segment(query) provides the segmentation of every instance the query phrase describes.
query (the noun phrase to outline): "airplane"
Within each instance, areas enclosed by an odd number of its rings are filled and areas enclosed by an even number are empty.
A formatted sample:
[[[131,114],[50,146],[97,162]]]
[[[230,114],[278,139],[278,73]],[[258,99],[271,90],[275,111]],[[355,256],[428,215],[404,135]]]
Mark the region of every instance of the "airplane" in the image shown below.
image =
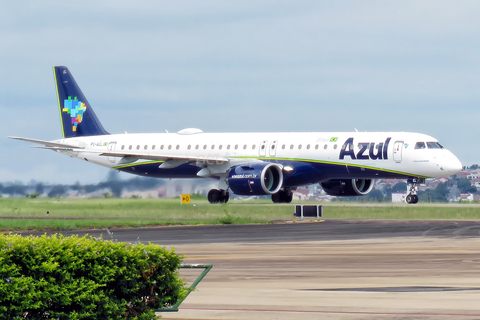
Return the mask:
[[[40,144],[41,148],[55,151],[59,153],[113,169],[142,176],[161,178],[209,178],[218,180],[218,189],[209,190],[208,199],[210,203],[228,203],[230,191],[238,195],[270,195],[273,203],[291,203],[292,191],[301,186],[319,183],[327,194],[335,196],[363,196],[372,191],[375,179],[407,179],[408,187],[406,203],[413,204],[418,202],[417,187],[419,183],[424,183],[426,178],[443,177],[453,175],[461,171],[462,165],[456,156],[445,148],[434,138],[425,134],[408,132],[266,132],[244,133],[206,133],[196,128],[187,128],[174,133],[111,134],[105,130],[68,68],[64,66],[53,66],[63,137],[52,141],[15,137],[10,138]]]

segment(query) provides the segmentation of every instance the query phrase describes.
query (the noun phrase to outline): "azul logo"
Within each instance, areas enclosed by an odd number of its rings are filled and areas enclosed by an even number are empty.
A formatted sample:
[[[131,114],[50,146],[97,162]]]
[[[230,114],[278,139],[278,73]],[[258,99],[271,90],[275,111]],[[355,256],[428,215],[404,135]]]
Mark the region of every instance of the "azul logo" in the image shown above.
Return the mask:
[[[71,96],[69,96],[68,99],[64,99],[64,106],[62,110],[62,112],[66,112],[70,115],[72,127],[72,132],[76,132],[78,124],[80,124],[81,123],[83,119],[83,115],[87,108],[86,104],[80,101],[75,97],[74,97],[73,101]]]
[[[369,160],[367,159],[375,160],[380,159],[388,160],[388,146],[390,142],[391,138],[389,137],[383,142],[379,143],[377,148],[375,147],[376,143],[374,142],[363,142],[358,144],[360,149],[355,155],[354,148],[354,138],[352,137],[346,140],[341,149],[339,159],[343,159],[347,156],[351,157],[352,160]]]

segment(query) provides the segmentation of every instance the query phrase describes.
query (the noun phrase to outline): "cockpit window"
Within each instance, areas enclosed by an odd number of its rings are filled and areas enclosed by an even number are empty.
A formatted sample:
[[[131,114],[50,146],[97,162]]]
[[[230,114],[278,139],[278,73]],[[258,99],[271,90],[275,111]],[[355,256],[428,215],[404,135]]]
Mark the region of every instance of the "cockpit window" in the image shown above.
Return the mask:
[[[427,145],[429,149],[442,149],[443,147],[442,145],[437,142],[427,142]]]
[[[415,145],[415,149],[425,149],[426,147],[424,142],[417,142]]]

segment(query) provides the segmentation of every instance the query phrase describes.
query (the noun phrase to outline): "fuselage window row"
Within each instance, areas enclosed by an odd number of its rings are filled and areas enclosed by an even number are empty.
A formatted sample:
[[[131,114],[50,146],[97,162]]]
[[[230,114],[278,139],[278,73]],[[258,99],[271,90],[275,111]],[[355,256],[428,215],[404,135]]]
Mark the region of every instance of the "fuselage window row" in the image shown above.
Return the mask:
[[[261,144],[261,150],[266,150],[266,144]],[[300,150],[304,147],[301,143],[296,147]],[[271,150],[275,150],[276,144],[271,144]],[[163,145],[159,145],[159,150],[164,150],[165,146]],[[293,150],[296,146],[293,144],[291,144],[289,149]],[[305,148],[310,151],[311,145],[307,144]],[[226,147],[227,151],[231,149],[231,146],[229,143]],[[239,145],[238,144],[234,145],[234,150],[238,150]],[[192,149],[192,145],[188,145],[186,149],[190,150]],[[219,145],[217,149],[221,150],[223,149],[223,145]],[[198,150],[201,146],[197,144],[194,149]],[[176,150],[180,150],[180,145],[175,145]],[[256,146],[254,143],[252,146],[252,150],[256,150]],[[319,150],[319,146],[317,143],[315,146],[315,150]],[[246,150],[248,146],[247,144],[243,145],[243,149]],[[284,150],[286,149],[286,145],[284,143],[281,148]],[[156,149],[156,145],[152,145],[151,149],[154,150]],[[148,145],[144,145],[144,150],[148,150]],[[168,145],[168,150],[172,150],[172,145]],[[212,150],[216,149],[214,143],[211,147]],[[133,146],[129,145],[127,149],[132,150]],[[124,150],[126,146],[122,145],[120,150]],[[328,144],[325,144],[324,147],[325,151],[328,147]],[[377,143],[374,148],[378,150],[379,146]],[[135,149],[140,150],[140,145],[137,145]],[[207,145],[204,145],[203,148],[205,150],[207,149]],[[333,149],[337,149],[337,145],[335,144]],[[418,142],[416,148],[420,148],[418,146]],[[370,145],[366,148],[370,149]],[[342,146],[342,150],[346,147]],[[358,148],[361,148],[360,144]],[[430,148],[434,148],[432,147],[429,145]]]

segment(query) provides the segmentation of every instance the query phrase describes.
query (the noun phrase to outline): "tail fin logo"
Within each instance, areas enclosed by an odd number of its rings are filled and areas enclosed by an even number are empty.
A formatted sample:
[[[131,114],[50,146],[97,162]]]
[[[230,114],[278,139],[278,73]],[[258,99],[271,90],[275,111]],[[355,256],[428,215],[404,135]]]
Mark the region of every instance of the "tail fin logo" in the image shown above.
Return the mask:
[[[64,99],[64,106],[62,110],[62,112],[66,112],[70,115],[71,119],[72,131],[76,133],[77,127],[83,120],[83,115],[87,108],[86,104],[81,101],[78,100],[76,96],[75,98],[74,96],[73,101],[71,96],[69,96],[68,99]]]

